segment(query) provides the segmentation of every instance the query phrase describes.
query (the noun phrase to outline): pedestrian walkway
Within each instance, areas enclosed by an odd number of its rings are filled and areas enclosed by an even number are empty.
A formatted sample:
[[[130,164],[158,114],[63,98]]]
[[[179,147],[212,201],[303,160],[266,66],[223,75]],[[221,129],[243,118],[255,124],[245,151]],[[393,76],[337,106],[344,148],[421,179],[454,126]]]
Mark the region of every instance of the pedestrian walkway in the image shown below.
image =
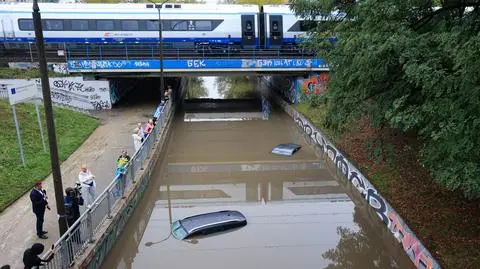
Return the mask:
[[[63,189],[74,186],[77,179],[81,164],[86,163],[96,177],[97,185],[97,196],[105,189],[114,177],[116,161],[122,150],[126,149],[131,156],[135,153],[131,135],[138,122],[146,122],[155,108],[155,104],[144,104],[132,107],[115,109],[95,113],[94,116],[99,118],[101,124],[92,134],[61,166]],[[0,265],[9,264],[14,268],[23,268],[22,258],[24,250],[34,243],[41,243],[45,245],[47,250],[59,238],[59,234],[56,204],[51,174],[44,182],[43,186],[47,191],[48,198],[51,211],[46,210],[45,217],[44,230],[48,231],[49,238],[45,240],[37,238],[35,228],[35,216],[32,210],[28,192],[0,214]]]

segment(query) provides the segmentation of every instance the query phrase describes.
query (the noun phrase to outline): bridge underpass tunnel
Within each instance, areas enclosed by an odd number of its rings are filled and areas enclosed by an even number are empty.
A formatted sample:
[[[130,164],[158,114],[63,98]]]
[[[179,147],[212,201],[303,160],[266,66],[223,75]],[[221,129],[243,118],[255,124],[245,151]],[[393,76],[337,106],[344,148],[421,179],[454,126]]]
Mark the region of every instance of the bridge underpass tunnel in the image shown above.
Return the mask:
[[[231,121],[263,119],[262,108],[262,100],[261,95],[257,88],[258,81],[256,76],[224,76],[222,77],[188,77],[186,87],[183,104],[184,116],[185,121]]]
[[[116,107],[132,106],[144,104],[148,104],[157,105],[160,101],[161,95],[163,95],[165,91],[160,91],[160,81],[158,77],[140,77],[130,77],[126,78],[118,77],[109,78],[112,104]],[[177,97],[177,91],[181,91],[182,85],[180,77],[165,77],[164,87],[171,86],[173,91],[172,98]]]

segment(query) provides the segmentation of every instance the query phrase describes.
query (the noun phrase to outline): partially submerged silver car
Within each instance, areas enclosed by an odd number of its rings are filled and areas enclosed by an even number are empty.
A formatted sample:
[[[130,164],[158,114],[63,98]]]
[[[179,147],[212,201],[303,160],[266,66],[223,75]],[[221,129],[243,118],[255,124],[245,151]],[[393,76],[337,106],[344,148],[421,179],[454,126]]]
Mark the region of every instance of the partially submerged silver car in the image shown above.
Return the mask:
[[[272,151],[273,154],[276,154],[286,156],[291,156],[296,152],[301,149],[301,146],[297,144],[289,143],[285,144],[281,144],[275,147]]]
[[[247,224],[247,220],[243,214],[237,211],[220,211],[197,215],[185,218],[184,219],[175,221],[172,225],[172,233],[174,237],[180,240],[186,239],[192,236],[209,234],[224,231],[226,230],[244,226]]]

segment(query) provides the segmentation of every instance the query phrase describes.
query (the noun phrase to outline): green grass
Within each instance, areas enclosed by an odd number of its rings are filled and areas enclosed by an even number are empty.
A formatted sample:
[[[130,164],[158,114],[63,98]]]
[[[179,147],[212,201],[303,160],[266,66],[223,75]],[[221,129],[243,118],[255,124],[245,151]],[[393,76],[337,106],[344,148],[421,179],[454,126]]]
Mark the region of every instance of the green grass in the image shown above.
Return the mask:
[[[0,68],[0,79],[21,79],[34,78],[38,78],[40,77],[40,73],[39,69],[34,68],[30,68],[25,70],[19,69],[12,69],[7,67],[5,68]],[[61,74],[50,71],[49,73],[49,77],[61,77],[66,76],[68,75],[62,74]]]
[[[47,132],[45,123],[43,106],[40,106],[40,112],[42,119],[46,145],[47,145],[47,152],[43,152],[43,148],[34,106],[33,104],[22,104],[16,106],[16,112],[20,127],[21,137],[25,159],[26,167],[22,166],[14,123],[11,108],[7,101],[0,99],[0,208],[0,212],[4,210],[8,205],[23,195],[26,191],[30,190],[36,181],[44,179],[50,173],[51,169]],[[54,115],[57,141],[60,161],[67,159],[83,142],[96,128],[99,124],[98,120],[84,114],[65,109],[54,107]]]

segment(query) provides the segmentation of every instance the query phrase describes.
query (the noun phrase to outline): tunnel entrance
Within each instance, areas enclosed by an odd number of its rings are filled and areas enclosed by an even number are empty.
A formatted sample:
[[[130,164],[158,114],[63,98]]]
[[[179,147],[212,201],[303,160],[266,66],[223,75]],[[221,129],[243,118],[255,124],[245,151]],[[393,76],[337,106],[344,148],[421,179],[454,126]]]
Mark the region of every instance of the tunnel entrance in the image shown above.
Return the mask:
[[[147,104],[157,105],[161,101],[160,81],[158,77],[139,77],[135,78],[110,78],[111,99],[114,108],[136,106],[136,105]],[[164,85],[166,88],[169,84],[174,89],[179,89],[181,78],[177,77],[166,77]]]
[[[190,122],[197,121],[231,121],[252,120],[263,119],[261,95],[257,88],[257,77],[232,76],[230,77],[193,77],[187,78],[187,85],[185,97],[183,104],[184,116],[184,121]]]

